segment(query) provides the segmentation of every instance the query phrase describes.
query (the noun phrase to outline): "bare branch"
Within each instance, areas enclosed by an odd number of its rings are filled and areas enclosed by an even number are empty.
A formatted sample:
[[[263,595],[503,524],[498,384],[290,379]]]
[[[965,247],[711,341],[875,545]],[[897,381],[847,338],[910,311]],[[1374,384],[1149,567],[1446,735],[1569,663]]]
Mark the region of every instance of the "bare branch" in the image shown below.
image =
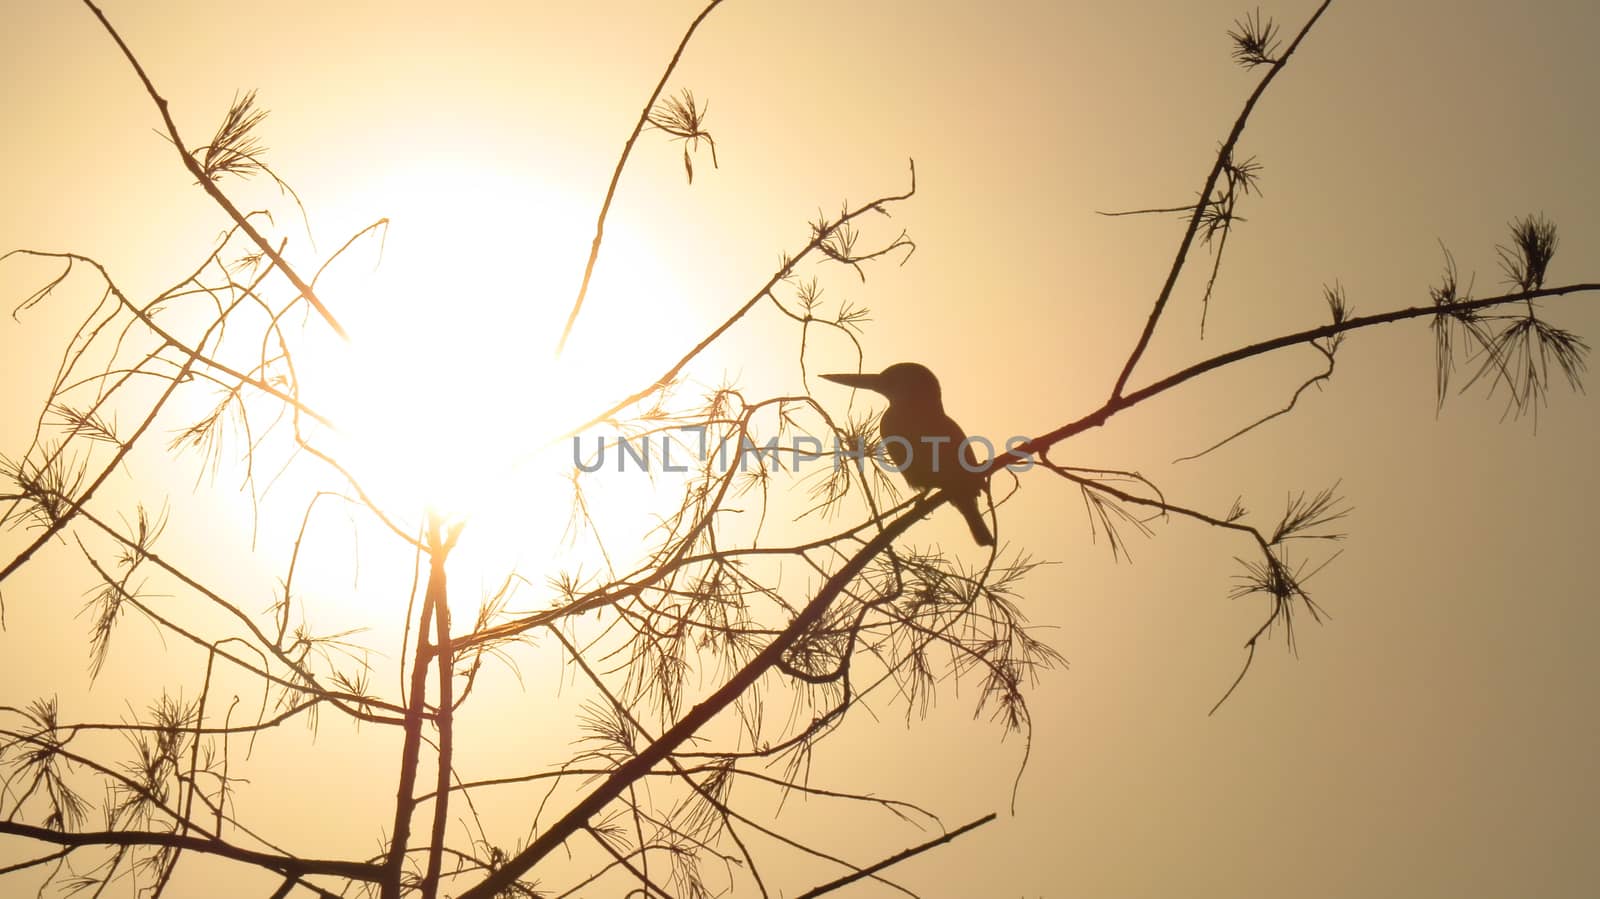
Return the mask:
[[[634,144],[647,123],[651,122],[652,113],[667,82],[699,26],[723,0],[711,0],[690,24],[640,113],[639,117],[620,154],[596,221],[595,234],[578,293],[555,350],[558,356],[563,351],[582,308],[598,257],[603,239],[605,222],[618,185]],[[697,124],[701,118],[697,112],[690,123]],[[685,159],[688,166],[688,151],[686,147]],[[692,105],[692,94],[687,96]]]

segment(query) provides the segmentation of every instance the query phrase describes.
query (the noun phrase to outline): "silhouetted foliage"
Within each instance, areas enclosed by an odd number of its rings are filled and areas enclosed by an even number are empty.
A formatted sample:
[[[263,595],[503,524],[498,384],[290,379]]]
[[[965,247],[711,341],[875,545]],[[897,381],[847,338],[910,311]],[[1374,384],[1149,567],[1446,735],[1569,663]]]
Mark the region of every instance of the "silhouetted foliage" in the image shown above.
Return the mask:
[[[233,180],[269,173],[255,92],[238,94],[207,145],[185,146],[156,87],[108,20],[90,3],[161,111],[167,138],[231,224],[216,245],[197,251],[172,287],[135,300],[103,265],[82,254],[16,249],[2,258],[57,267],[17,311],[48,302],[69,279],[93,284],[98,297],[65,350],[33,433],[0,460],[0,524],[27,539],[0,571],[2,582],[54,542],[74,550],[86,580],[87,664],[98,678],[131,618],[204,656],[188,697],[163,693],[116,723],[66,720],[52,696],[0,707],[0,831],[52,848],[0,875],[40,868],[65,892],[97,890],[124,878],[143,895],[160,895],[186,852],[211,855],[264,870],[319,895],[530,897],[599,890],[654,896],[795,893],[806,885],[771,883],[760,846],[776,842],[816,861],[814,896],[871,876],[993,819],[951,826],[917,803],[813,783],[816,748],[869,696],[918,719],[941,691],[961,684],[975,714],[1030,739],[1029,693],[1040,672],[1066,663],[1028,623],[1021,600],[1038,559],[1004,541],[1004,506],[1034,467],[1081,495],[1090,538],[1127,560],[1131,535],[1151,536],[1175,517],[1223,530],[1246,541],[1230,596],[1263,603],[1263,622],[1246,640],[1241,680],[1264,637],[1278,631],[1292,650],[1296,620],[1323,616],[1307,585],[1334,557],[1350,507],[1335,486],[1296,494],[1264,519],[1239,502],[1216,514],[1172,500],[1150,477],[1059,462],[1073,436],[1213,372],[1286,347],[1313,346],[1327,363],[1286,402],[1200,452],[1210,452],[1293,410],[1301,392],[1332,377],[1336,351],[1350,332],[1416,318],[1432,324],[1441,405],[1463,359],[1515,415],[1538,410],[1556,373],[1579,389],[1589,346],[1547,320],[1540,302],[1600,284],[1548,285],[1557,229],[1540,214],[1515,220],[1498,256],[1510,293],[1475,299],[1447,249],[1444,276],[1426,304],[1357,317],[1342,285],[1323,288],[1326,323],[1231,349],[1132,385],[1197,240],[1212,248],[1200,326],[1242,201],[1260,196],[1261,164],[1238,151],[1254,105],[1328,6],[1324,2],[1285,46],[1273,21],[1251,11],[1228,32],[1238,64],[1265,70],[1211,164],[1194,203],[1134,211],[1181,214],[1186,227],[1146,325],[1100,405],[988,461],[984,512],[1001,541],[976,564],[899,538],[950,497],[935,489],[903,496],[904,482],[863,461],[884,451],[873,419],[824,394],[750,396],[731,383],[690,397],[684,371],[755,309],[770,307],[793,328],[793,365],[809,390],[808,352],[819,330],[845,337],[861,357],[870,313],[854,300],[832,300],[809,265],[865,278],[876,262],[907,263],[917,244],[881,222],[917,190],[914,165],[903,188],[809,221],[809,235],[721,322],[670,366],[566,435],[606,425],[632,447],[698,438],[755,465],[723,464],[710,452],[684,473],[643,549],[607,546],[590,504],[588,458],[571,471],[572,507],[568,531],[599,549],[603,569],[555,571],[541,584],[514,570],[467,615],[445,565],[470,523],[436,511],[389,508],[327,441],[334,427],[295,367],[309,328],[345,332],[314,290],[320,273],[387,222],[374,222],[309,271],[295,269],[269,216],[241,213],[222,192]],[[241,744],[282,723],[329,716],[403,735],[397,767],[375,771],[372,789],[395,793],[394,819],[370,824],[382,844],[366,859],[316,859],[282,849],[250,825],[237,793],[250,765]],[[204,485],[237,478],[252,506],[284,470],[314,471],[287,568],[270,584],[271,604],[204,581],[192,547],[165,544],[166,504],[114,515],[96,493],[143,448],[179,453]],[[375,659],[395,650],[314,626],[297,580],[301,549],[320,514],[337,506],[415,556],[395,686]],[[531,691],[579,690],[575,740],[563,762],[483,780],[454,766],[454,746],[499,735],[457,731],[457,715],[482,679],[520,673],[533,644],[559,654],[571,684],[524,684]],[[687,179],[702,140],[718,165],[703,105],[688,88],[662,93],[712,1],[689,26],[628,139],[598,215],[591,252],[560,346],[578,321],[620,174],[646,125],[681,143]],[[780,831],[762,804],[797,794],[879,811],[907,831],[908,850],[874,860],[834,855],[824,834]],[[512,832],[492,831],[478,811],[487,796],[530,785],[540,791]],[[257,708],[223,698],[222,671],[260,686]],[[787,545],[769,534],[779,515],[804,523],[813,537]],[[179,409],[202,409],[163,441],[156,419]]]

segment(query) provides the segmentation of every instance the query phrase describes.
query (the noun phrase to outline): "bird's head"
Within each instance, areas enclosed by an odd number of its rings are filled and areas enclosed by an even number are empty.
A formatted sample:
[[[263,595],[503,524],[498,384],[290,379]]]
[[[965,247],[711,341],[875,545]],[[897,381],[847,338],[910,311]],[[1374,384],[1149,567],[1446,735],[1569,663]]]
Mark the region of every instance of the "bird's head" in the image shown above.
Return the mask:
[[[890,366],[878,374],[822,374],[823,379],[853,387],[869,389],[884,395],[892,404],[901,403],[912,405],[928,404],[939,405],[941,400],[939,381],[927,367],[916,363],[902,362]]]

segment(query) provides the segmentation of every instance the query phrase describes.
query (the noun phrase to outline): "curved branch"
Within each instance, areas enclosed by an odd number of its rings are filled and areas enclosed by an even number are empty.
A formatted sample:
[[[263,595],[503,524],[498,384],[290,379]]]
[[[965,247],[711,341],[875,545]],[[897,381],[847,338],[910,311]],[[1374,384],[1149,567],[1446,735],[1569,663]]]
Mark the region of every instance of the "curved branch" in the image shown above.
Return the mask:
[[[609,420],[619,412],[642,400],[671,382],[690,362],[735,325],[758,304],[770,295],[773,288],[791,274],[800,260],[820,248],[839,227],[868,212],[875,211],[886,214],[883,205],[908,199],[916,193],[916,173],[914,160],[910,160],[910,185],[904,193],[877,198],[847,212],[820,234],[814,226],[811,239],[793,256],[785,256],[777,271],[743,304],[649,385],[622,399],[584,423],[551,440],[546,447],[571,439],[591,427]]]
[[[1307,379],[1296,389],[1287,403],[1276,410],[1267,414],[1240,428],[1228,436],[1197,452],[1174,459],[1174,464],[1197,459],[1210,453],[1279,417],[1286,415],[1295,408],[1301,395],[1308,389],[1331,379],[1335,365],[1333,353],[1317,345],[1326,358],[1327,365],[1323,371]]]
[[[601,247],[605,222],[619,182],[634,144],[645,126],[665,85],[698,27],[723,0],[711,0],[689,26],[641,112],[637,123],[626,141],[615,168],[597,219],[594,237],[579,290],[556,349],[558,357],[564,349],[583,305]]]

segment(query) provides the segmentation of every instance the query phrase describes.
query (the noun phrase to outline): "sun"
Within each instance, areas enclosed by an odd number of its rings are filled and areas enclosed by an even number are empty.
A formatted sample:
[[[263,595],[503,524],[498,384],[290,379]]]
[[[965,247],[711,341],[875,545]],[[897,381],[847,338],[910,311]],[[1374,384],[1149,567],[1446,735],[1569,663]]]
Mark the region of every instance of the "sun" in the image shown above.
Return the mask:
[[[543,518],[565,524],[565,508],[551,514],[552,501],[570,502],[571,448],[557,440],[660,372],[626,372],[555,354],[587,257],[594,211],[569,193],[529,179],[437,162],[397,168],[384,179],[392,188],[368,200],[383,205],[391,222],[385,235],[372,235],[369,248],[353,248],[333,264],[318,286],[351,333],[348,343],[323,338],[299,377],[308,401],[337,425],[324,438],[335,456],[378,504],[411,515],[427,509],[451,518],[468,518],[507,502],[542,509]],[[620,229],[608,233],[597,282],[608,305],[663,293],[647,240]],[[647,329],[614,328],[605,335],[611,359],[649,359]]]

